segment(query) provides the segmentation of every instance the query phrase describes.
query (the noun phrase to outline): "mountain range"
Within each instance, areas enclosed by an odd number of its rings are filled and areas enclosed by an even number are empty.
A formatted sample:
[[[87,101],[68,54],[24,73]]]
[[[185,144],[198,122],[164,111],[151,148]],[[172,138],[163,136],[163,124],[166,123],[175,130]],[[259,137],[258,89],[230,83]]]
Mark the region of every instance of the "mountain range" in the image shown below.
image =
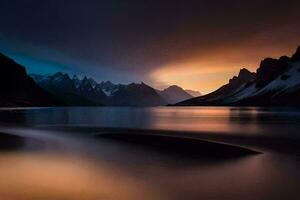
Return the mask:
[[[238,75],[229,80],[228,84],[225,85],[210,94],[180,102],[174,105],[181,106],[300,106],[300,46],[297,50],[291,57],[283,56],[278,59],[271,58],[267,58],[261,61],[260,65],[256,71],[256,73],[251,72],[245,68],[241,69]]]
[[[71,79],[68,74],[64,74],[60,72],[50,75],[40,75],[34,74],[28,75],[24,66],[20,65],[10,58],[0,53],[0,107],[29,106],[160,106],[178,102],[191,98],[192,96],[190,95],[181,88],[177,86],[173,86],[161,91],[156,90],[145,83],[132,83],[127,85],[123,84],[114,84],[109,81],[103,81],[99,83],[93,79],[85,77],[81,79],[74,75]]]
[[[52,75],[42,75],[32,74],[30,75],[40,87],[55,96],[67,105],[74,106],[90,106],[94,105],[101,106],[99,105],[110,106],[161,106],[169,104],[173,104],[194,97],[178,86],[171,86],[163,90],[156,90],[150,86],[144,83],[132,83],[127,85],[123,84],[114,84],[109,81],[103,81],[99,83],[92,78],[85,77],[81,79],[74,75],[71,79],[70,75],[59,72]]]
[[[171,104],[178,106],[300,106],[300,46],[291,57],[283,56],[277,59],[271,58],[267,58],[262,61],[256,72],[251,72],[245,68],[241,69],[238,75],[229,80],[228,84],[223,86],[211,93],[203,96],[193,97],[194,91],[185,90],[177,86],[171,86],[162,90],[157,90],[144,83],[118,84],[114,84],[109,81],[103,81],[99,83],[92,78],[85,77],[81,79],[76,76],[71,77],[67,74],[59,72],[52,75],[28,75],[24,67],[3,54],[0,54],[0,106],[106,106],[159,106]]]

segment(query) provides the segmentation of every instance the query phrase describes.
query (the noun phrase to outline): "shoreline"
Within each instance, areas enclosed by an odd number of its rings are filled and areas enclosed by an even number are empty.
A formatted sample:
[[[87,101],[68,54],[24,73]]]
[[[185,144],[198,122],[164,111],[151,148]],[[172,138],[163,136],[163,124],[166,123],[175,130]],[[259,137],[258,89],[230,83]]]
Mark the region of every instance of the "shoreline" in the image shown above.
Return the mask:
[[[146,129],[115,128],[111,128],[78,126],[53,126],[35,127],[34,129],[27,127],[17,126],[18,128],[39,131],[49,131],[49,132],[65,134],[67,136],[78,136],[97,140],[102,139],[112,139],[116,141],[130,143],[141,146],[147,147],[152,146],[161,151],[164,151],[165,141],[167,145],[171,144],[170,149],[176,153],[178,145],[184,147],[183,151],[190,153],[193,153],[193,149],[197,146],[196,143],[200,145],[211,144],[216,145],[215,148],[224,147],[221,145],[231,146],[248,150],[252,152],[273,153],[286,154],[292,156],[300,156],[300,139],[290,138],[282,136],[283,137],[272,137],[253,135],[245,135],[241,134],[230,135],[222,133],[197,132],[185,131],[154,130]],[[35,138],[28,138],[25,136],[16,136],[19,134],[9,133],[0,133],[0,150],[5,148],[14,149],[24,148],[26,141],[36,145],[40,146],[41,140],[35,141]],[[194,148],[188,147],[190,143],[193,147]],[[6,125],[4,127],[8,128],[10,126]],[[201,152],[201,148],[196,150]],[[165,138],[171,138],[170,141]]]
[[[300,139],[291,138],[282,136],[282,137],[270,137],[259,135],[246,135],[242,132],[232,135],[220,132],[218,133],[203,132],[193,131],[176,131],[170,130],[148,129],[121,128],[103,127],[72,126],[71,126],[47,126],[38,128],[42,130],[57,131],[63,132],[67,134],[71,134],[97,137],[101,135],[116,134],[116,135],[123,134],[144,134],[157,135],[188,138],[204,140],[210,142],[223,143],[221,144],[231,145],[248,149],[255,151],[266,153],[275,153],[286,154],[296,156],[300,156]]]
[[[234,158],[253,155],[261,153],[250,149],[249,149],[228,144],[224,144],[210,141],[185,137],[172,136],[149,134],[127,133],[121,133],[119,134],[101,134],[96,137],[97,139],[115,141],[122,143],[126,143],[138,147],[149,149],[172,155],[178,155],[185,156],[190,158],[210,160],[218,160]]]
[[[137,130],[117,129],[119,130],[106,129],[109,133],[89,135],[84,133],[80,127],[73,127],[68,130],[65,128],[58,127],[56,128],[45,129],[33,129],[36,131],[44,131],[55,134],[58,132],[62,132],[62,138],[70,136],[71,133],[74,137],[81,136],[91,139],[95,141],[100,141],[108,140],[120,143],[122,145],[136,145],[137,148],[140,148],[157,151],[161,153],[181,156],[192,159],[215,160],[219,160],[228,159],[259,154],[260,152],[252,150],[251,149],[238,146],[200,139],[191,138],[189,137],[169,135],[145,133],[145,131]],[[11,151],[18,150],[35,149],[36,145],[40,146],[47,141],[51,145],[47,139],[36,138],[33,136],[27,137],[26,135],[18,134],[18,129],[15,129],[16,133],[11,132],[5,133],[0,132],[0,150],[6,150]],[[77,130],[81,133],[76,134]],[[24,127],[24,129],[33,130]],[[111,133],[115,131],[119,133]]]

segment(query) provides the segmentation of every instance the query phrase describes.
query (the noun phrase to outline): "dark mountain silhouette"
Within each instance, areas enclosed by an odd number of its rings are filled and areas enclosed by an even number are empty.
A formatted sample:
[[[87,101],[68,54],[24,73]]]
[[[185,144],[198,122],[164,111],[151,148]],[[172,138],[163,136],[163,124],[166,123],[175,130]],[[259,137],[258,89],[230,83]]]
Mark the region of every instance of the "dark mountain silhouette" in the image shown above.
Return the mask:
[[[167,103],[153,88],[143,83],[139,84],[134,83],[127,85],[121,85],[117,91],[108,99],[107,103],[108,105],[121,106],[157,106],[166,105]]]
[[[298,62],[300,59],[300,46],[299,46],[296,51],[295,53],[291,58],[291,62]]]
[[[0,53],[0,94],[1,92],[0,101],[0,106],[48,106],[61,105],[62,103],[57,99],[53,96],[45,91],[41,88],[34,82],[32,78],[27,75],[25,68],[8,57]]]
[[[153,88],[143,83],[139,84],[134,83],[127,85],[118,84],[114,84],[109,81],[98,83],[93,79],[85,77],[81,79],[75,76],[71,79],[68,74],[64,74],[59,72],[53,75],[31,75],[38,84],[47,91],[61,99],[68,105],[79,106],[105,105],[112,106],[159,106],[168,104],[161,96],[159,96]]]
[[[68,74],[64,74],[59,72],[53,75],[36,75],[34,74],[30,76],[36,81],[36,83],[42,88],[58,98],[62,101],[67,105],[72,106],[84,106],[101,105],[101,103],[99,102],[95,102],[89,98],[87,98],[82,90],[82,88],[76,88],[74,81],[70,78]]]
[[[170,104],[174,104],[191,98],[194,97],[188,93],[183,89],[181,87],[174,85],[165,89],[160,91],[160,90],[157,91],[159,95],[163,97],[166,102]]]
[[[228,84],[209,94],[204,96],[187,100],[176,104],[182,106],[195,106],[197,105],[202,106],[215,105],[252,106],[300,106],[300,46],[292,57],[283,56],[278,59],[267,58],[262,61],[256,73],[250,73],[247,69],[242,69],[239,75],[230,80]]]
[[[267,58],[262,61],[259,68],[257,69],[256,88],[262,88],[266,86],[269,83],[276,78],[281,74],[286,71],[289,67],[289,63],[286,59],[286,57],[282,57],[279,59]]]
[[[101,90],[96,90],[97,82],[90,78],[84,77],[82,81],[81,82],[80,86],[77,88],[78,92],[79,95],[84,97],[90,101],[95,103],[96,104],[103,104],[104,100],[106,97],[105,93]]]
[[[241,69],[238,76],[234,76],[233,78],[229,80],[229,83],[223,86],[217,90],[207,95],[202,96],[190,99],[189,100],[178,103],[177,105],[222,105],[224,104],[224,99],[225,99],[231,96],[240,88],[244,86],[248,83],[254,80],[256,76],[256,74],[251,72],[244,68],[242,69]]]

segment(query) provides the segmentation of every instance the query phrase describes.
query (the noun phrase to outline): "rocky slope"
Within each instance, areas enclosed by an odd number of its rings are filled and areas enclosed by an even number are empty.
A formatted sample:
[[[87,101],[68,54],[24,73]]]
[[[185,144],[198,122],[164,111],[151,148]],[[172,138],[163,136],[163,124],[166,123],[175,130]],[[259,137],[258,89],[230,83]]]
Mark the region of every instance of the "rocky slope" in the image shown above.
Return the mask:
[[[61,102],[53,96],[41,88],[34,82],[32,78],[27,75],[25,68],[14,61],[8,57],[0,53],[0,107],[7,106],[47,106],[62,105],[62,102]]]
[[[181,102],[175,105],[184,106],[208,106],[212,105],[219,106],[263,106],[300,106],[300,46],[292,57],[283,56],[278,59],[268,58],[264,59],[255,73],[252,73],[245,69],[241,70],[238,76],[230,80],[229,83],[223,86],[214,92],[204,96]]]
[[[64,74],[59,72],[53,75],[31,75],[36,82],[43,88],[52,94],[63,100],[67,105],[80,106],[94,106],[98,105],[115,106],[160,106],[168,104],[153,88],[143,83],[139,84],[134,83],[127,85],[118,84],[114,84],[108,81],[99,83],[97,83],[94,79],[85,77],[81,79],[75,76],[71,79],[68,74]]]

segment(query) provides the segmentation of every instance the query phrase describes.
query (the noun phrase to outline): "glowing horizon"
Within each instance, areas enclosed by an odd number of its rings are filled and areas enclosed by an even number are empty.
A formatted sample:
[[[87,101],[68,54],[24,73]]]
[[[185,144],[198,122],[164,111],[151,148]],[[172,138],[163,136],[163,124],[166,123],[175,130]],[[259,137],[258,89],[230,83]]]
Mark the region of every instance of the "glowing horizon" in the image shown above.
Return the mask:
[[[245,68],[255,72],[261,60],[267,57],[278,57],[284,55],[291,55],[300,44],[299,8],[300,2],[292,0],[274,2],[270,0],[233,1],[229,0],[215,2],[208,0],[193,1],[189,3],[183,2],[171,3],[167,1],[142,1],[134,3],[130,2],[92,0],[88,3],[82,0],[68,3],[56,0],[42,2],[37,0],[25,1],[12,0],[1,2],[0,11],[1,15],[0,22],[0,50],[23,56],[24,65],[29,65],[28,70],[42,73],[51,72],[57,69],[87,75],[99,80],[110,80],[117,83],[144,82],[158,88],[176,84],[184,88],[197,90],[203,93],[208,93],[227,83],[230,78],[238,73],[240,68]],[[24,7],[28,8],[25,13]]]

